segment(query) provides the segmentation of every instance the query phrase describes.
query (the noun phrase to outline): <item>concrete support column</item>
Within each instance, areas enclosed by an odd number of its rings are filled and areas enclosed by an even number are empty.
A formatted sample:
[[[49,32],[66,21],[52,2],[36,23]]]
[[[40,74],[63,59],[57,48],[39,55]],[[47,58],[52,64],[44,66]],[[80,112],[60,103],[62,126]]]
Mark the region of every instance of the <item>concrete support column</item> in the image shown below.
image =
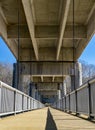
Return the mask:
[[[18,89],[23,92],[27,93],[27,90],[24,88],[26,88],[24,82],[24,76],[23,75],[19,75],[19,79],[17,80],[19,80]]]
[[[38,100],[41,101],[41,95],[39,94],[38,96]]]
[[[60,84],[58,84],[57,92],[58,98],[59,101],[61,99],[61,95]],[[61,105],[60,106],[60,101],[58,104],[58,108],[60,109]]]
[[[77,62],[76,65],[76,69],[75,67],[76,71],[75,75],[76,77],[76,84],[77,88],[81,86],[82,84],[82,67],[81,63]]]
[[[67,90],[66,81],[64,81],[64,95],[68,94],[67,93]]]
[[[40,101],[40,94],[37,87],[37,84],[35,84],[35,99]]]
[[[65,95],[71,92],[71,76],[66,76],[65,80],[64,81],[64,85],[63,83],[64,87],[64,95]]]
[[[24,90],[25,86],[24,81],[24,75],[21,75],[21,72],[19,71],[18,64],[16,63],[14,63],[13,68],[13,81],[12,86],[17,89],[23,92],[26,92]]]
[[[12,85],[15,89],[17,85],[16,86],[17,81],[15,79],[15,72],[16,72],[15,68],[15,64],[13,64],[13,72]]]
[[[71,74],[71,91],[73,91],[75,89],[79,88],[82,84],[82,68],[81,63],[77,62],[75,65],[75,72],[72,76]]]
[[[36,88],[35,95],[35,99],[38,100],[39,96],[38,91]]]
[[[32,96],[32,83],[30,81],[29,86],[29,96],[33,97]]]
[[[64,95],[64,83],[60,83],[60,87],[61,95],[61,99]]]
[[[61,95],[60,84],[58,84],[57,92],[58,98],[59,101],[61,99]]]
[[[15,62],[13,65],[13,77],[12,86],[17,89],[17,85],[18,81],[17,76],[17,64]]]
[[[33,83],[32,90],[32,96],[35,100],[36,95],[36,91],[35,86]]]
[[[30,83],[29,86],[29,95],[37,100],[39,100],[40,102],[41,98],[40,94],[37,88],[37,84]]]
[[[75,90],[75,76],[73,74],[71,77],[71,91]]]
[[[36,88],[34,83],[33,85],[32,81],[29,85],[29,96],[33,97],[35,100],[36,96]]]
[[[61,90],[59,90],[57,91],[58,95],[58,99],[61,99]]]

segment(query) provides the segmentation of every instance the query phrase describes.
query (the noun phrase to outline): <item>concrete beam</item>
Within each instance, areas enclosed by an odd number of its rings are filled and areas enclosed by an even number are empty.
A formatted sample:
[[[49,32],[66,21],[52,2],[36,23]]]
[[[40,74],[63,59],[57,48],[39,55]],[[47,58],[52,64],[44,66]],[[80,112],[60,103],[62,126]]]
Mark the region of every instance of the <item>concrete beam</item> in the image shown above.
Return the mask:
[[[5,23],[8,24],[7,20],[3,12],[1,5],[0,6],[0,13]]]
[[[18,37],[18,25],[8,25],[7,28],[8,38],[15,39],[17,39]],[[28,31],[28,26],[26,25],[19,25],[19,38],[24,38],[25,39],[26,38],[30,38],[29,29]]]
[[[95,3],[94,3],[92,8],[91,9],[90,13],[89,14],[85,24],[87,25],[89,20],[90,20],[91,17],[95,9]]]
[[[58,39],[58,34],[59,36],[58,31],[59,33],[58,29],[59,31],[59,26],[35,26],[35,37],[38,39]],[[82,39],[87,38],[87,32],[86,34],[87,29],[86,31],[86,26],[82,25],[76,25],[75,28],[75,39]],[[72,25],[67,25],[65,28],[64,33],[64,37],[63,35],[62,39],[72,39],[73,37],[73,32]]]
[[[52,76],[47,75],[47,76],[42,75],[40,76],[32,76],[32,80],[30,80],[34,83],[44,83],[42,82],[47,83],[53,83],[51,82],[56,83],[60,83],[61,82],[62,83],[65,78],[65,77],[60,76],[56,76],[52,75],[54,76],[50,75]]]
[[[59,38],[58,42],[57,51],[56,59],[58,60],[59,58],[60,51],[61,49],[62,41],[65,29],[66,25],[67,18],[69,10],[71,0],[65,0],[66,4],[65,2],[62,12],[63,12],[62,15],[63,13],[62,18],[62,20],[60,25]]]
[[[58,62],[54,61],[56,62],[50,62],[46,61],[48,62],[30,62],[26,63],[28,62],[24,63],[26,62],[20,63],[19,62],[20,67],[19,68],[21,74],[24,75],[29,75],[30,73],[30,65],[31,67],[31,75],[33,76],[37,76],[37,77],[41,76],[41,75],[46,77],[51,76],[51,77],[54,76],[58,76],[60,78],[59,76],[68,75],[72,75],[71,71],[73,67],[73,63],[68,63]],[[52,82],[52,77],[50,81]],[[44,81],[45,83],[45,79],[44,77]],[[56,79],[55,80],[56,82]]]
[[[43,83],[44,79],[43,76],[41,76],[41,80]]]
[[[32,76],[32,81],[33,83],[37,83],[42,82],[41,76]]]
[[[91,39],[95,33],[95,8],[91,16],[90,17],[90,18],[87,25],[87,38],[85,39],[80,40],[80,41],[76,49],[75,54],[75,60],[77,60],[80,56],[83,51],[88,44]]]
[[[30,35],[32,41],[32,43],[34,50],[37,61],[39,59],[38,56],[38,48],[37,43],[35,37],[34,30],[35,32],[34,26],[34,22],[32,9],[31,9],[33,6],[33,2],[30,2],[30,0],[22,0],[23,7],[24,9],[27,22],[30,34]],[[32,4],[32,5],[31,6],[31,4]]]
[[[58,34],[59,26],[53,26],[55,25],[49,26],[43,26],[39,25],[41,26],[35,26],[35,38],[38,39],[58,39]],[[75,39],[82,39],[87,38],[87,31],[86,26],[82,25],[76,25],[75,28]],[[18,25],[10,25],[7,27],[8,36],[9,37],[7,38],[16,39],[18,38]],[[30,38],[30,36],[27,25],[19,25],[19,30],[20,28],[19,33],[19,38],[24,38],[24,39],[26,38]],[[65,29],[65,30],[64,34],[63,39],[73,39],[73,34],[72,25],[67,25]]]
[[[37,89],[41,91],[51,91],[49,90],[56,91],[57,89],[58,83],[46,83],[42,82],[44,83],[37,83]]]
[[[47,96],[53,95],[57,95],[57,91],[40,91],[41,96],[42,95],[46,95],[44,96],[48,95]]]
[[[17,45],[15,41],[7,38],[7,27],[6,22],[4,16],[2,12],[0,12],[0,35],[8,46],[9,48],[17,59],[18,57],[18,49]]]
[[[52,77],[52,82],[54,82],[55,76]]]
[[[39,61],[56,61],[56,54],[55,49],[57,48],[52,47],[54,48],[50,47],[45,47],[47,48],[41,47],[43,48],[39,48]],[[70,48],[65,47],[61,48],[61,50],[59,58],[60,61],[73,61],[73,48]],[[20,61],[36,61],[35,56],[32,49],[31,50],[29,49],[24,49],[24,48],[20,50]],[[31,53],[31,58],[30,55],[30,51]],[[62,52],[64,52],[64,56],[63,53]]]

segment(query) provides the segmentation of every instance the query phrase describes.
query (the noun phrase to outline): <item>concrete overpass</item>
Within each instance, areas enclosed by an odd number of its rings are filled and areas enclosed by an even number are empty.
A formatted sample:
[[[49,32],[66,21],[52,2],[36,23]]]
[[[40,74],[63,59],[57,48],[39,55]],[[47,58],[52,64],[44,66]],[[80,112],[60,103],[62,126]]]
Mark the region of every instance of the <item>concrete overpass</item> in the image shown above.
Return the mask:
[[[95,32],[95,0],[84,0],[82,1],[78,0],[72,1],[74,0],[55,0],[41,0],[0,0],[0,34],[16,58],[17,60],[17,65],[15,65],[15,80],[14,82],[17,89],[24,91],[25,83],[24,79],[29,76],[28,80],[33,83],[32,88],[32,92],[34,93],[36,87],[42,95],[51,95],[55,96],[59,93],[60,87],[60,83],[62,87],[64,79],[69,75],[71,78],[72,91],[80,85],[79,73],[80,69],[79,64],[75,64],[90,40]]]

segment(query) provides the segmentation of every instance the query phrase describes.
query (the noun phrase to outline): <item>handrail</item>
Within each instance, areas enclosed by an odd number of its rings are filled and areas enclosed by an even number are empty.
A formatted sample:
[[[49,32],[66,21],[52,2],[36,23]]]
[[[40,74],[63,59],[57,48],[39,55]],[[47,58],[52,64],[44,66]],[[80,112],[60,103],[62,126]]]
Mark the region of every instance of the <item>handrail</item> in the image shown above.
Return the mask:
[[[22,92],[10,86],[5,83],[4,84],[1,80],[0,82],[0,116],[8,115],[11,114],[15,114],[20,112],[29,111],[29,110],[43,108],[44,106],[44,104],[43,104],[39,101]]]
[[[56,101],[53,105],[53,107],[69,112],[81,114],[81,113],[84,114],[88,115],[90,119],[93,116],[95,116],[95,77],[91,79],[84,84],[79,87],[79,88],[64,96],[59,100]]]

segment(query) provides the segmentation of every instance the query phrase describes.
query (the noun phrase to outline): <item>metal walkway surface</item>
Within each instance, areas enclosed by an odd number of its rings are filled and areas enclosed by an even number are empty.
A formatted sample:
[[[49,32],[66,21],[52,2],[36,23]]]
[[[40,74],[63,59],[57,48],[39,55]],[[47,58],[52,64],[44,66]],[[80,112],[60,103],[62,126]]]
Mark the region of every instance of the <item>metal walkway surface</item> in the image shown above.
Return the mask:
[[[44,108],[42,109],[36,110],[20,114],[18,114],[15,116],[11,116],[3,118],[0,119],[0,130],[95,130],[95,124],[93,123],[82,119],[68,114],[52,108]]]

